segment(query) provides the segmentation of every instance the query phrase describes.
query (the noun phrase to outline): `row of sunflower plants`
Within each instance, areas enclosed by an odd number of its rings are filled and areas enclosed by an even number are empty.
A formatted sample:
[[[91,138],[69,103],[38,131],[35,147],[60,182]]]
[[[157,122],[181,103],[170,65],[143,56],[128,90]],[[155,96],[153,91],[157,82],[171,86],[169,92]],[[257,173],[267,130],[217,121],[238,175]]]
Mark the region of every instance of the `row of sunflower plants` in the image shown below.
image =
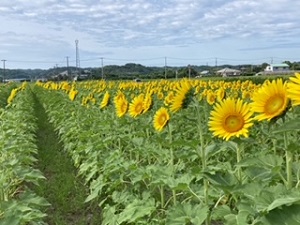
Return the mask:
[[[37,84],[45,89],[36,89],[47,107],[47,111],[75,165],[90,187],[90,194],[86,201],[97,199],[102,209],[103,217],[103,224],[271,224],[299,224],[299,155],[297,151],[299,138],[299,113],[300,75],[296,74],[288,82],[278,79],[257,85],[248,80],[231,82],[194,80],[158,81],[140,83],[128,82],[111,82],[55,83]]]
[[[17,88],[18,88],[16,84],[14,83],[8,83],[6,84],[0,84],[0,108],[4,108],[5,106],[9,104],[8,98],[11,94],[12,90],[15,89],[14,93],[15,91],[16,93]]]
[[[0,139],[0,224],[5,225],[38,224],[44,224],[43,219],[46,215],[42,212],[44,207],[48,205],[45,199],[36,195],[30,188],[33,185],[37,185],[39,180],[44,178],[39,170],[34,169],[35,157],[37,150],[35,137],[35,133],[37,128],[34,113],[32,93],[25,82],[21,85],[15,85],[7,99],[7,106],[0,109],[0,124],[1,128]]]

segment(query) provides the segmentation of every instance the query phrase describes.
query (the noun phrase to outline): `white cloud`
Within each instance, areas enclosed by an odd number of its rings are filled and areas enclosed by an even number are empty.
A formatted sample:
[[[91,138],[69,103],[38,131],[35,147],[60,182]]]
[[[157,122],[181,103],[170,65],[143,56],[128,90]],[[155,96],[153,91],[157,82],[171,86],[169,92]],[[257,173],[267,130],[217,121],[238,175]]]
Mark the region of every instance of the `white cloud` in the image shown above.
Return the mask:
[[[299,33],[298,16],[297,10],[300,6],[300,2],[291,0],[213,0],[133,0],[129,1],[121,0],[41,0],[37,1],[23,0],[1,0],[0,7],[0,21],[1,33],[0,40],[7,45],[1,45],[1,57],[10,58],[23,58],[22,54],[13,54],[23,52],[34,61],[40,58],[60,58],[67,54],[74,54],[74,40],[78,38],[81,53],[81,57],[108,57],[112,55],[116,58],[121,51],[123,57],[132,58],[165,56],[171,52],[190,59],[190,55],[201,56],[198,52],[204,52],[209,57],[226,57],[224,51],[215,48],[232,49],[230,58],[242,58],[246,49],[257,49],[251,51],[252,58],[259,58],[271,54],[292,55],[296,60],[298,56],[291,46],[297,46]],[[269,50],[268,46],[273,46],[273,51]],[[264,49],[265,53],[257,50]]]

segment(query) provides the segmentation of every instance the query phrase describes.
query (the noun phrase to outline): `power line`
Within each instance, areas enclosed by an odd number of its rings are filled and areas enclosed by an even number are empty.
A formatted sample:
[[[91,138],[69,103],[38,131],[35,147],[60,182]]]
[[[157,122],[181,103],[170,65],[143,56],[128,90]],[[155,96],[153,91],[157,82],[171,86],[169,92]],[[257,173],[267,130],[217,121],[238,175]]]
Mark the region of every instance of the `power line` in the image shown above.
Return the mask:
[[[28,60],[9,60],[10,62],[17,63],[32,63],[36,64],[34,63],[40,64],[38,63],[44,64],[46,63],[49,64],[47,63],[51,64],[62,63],[65,61],[44,61]]]
[[[261,62],[261,63],[270,61],[270,57],[262,58],[241,59],[229,58],[212,57],[202,58],[189,58],[167,57],[168,56],[162,57],[158,57],[138,59],[134,58],[120,58],[102,57],[88,58],[79,60],[79,50],[78,43],[77,41],[76,52],[76,60],[67,60],[70,62],[76,62],[76,68],[80,68],[80,61],[89,62],[94,61],[98,61],[99,59],[109,61],[116,61],[116,65],[119,62],[130,62],[134,63],[144,61],[156,61],[155,64],[157,66],[166,66],[167,60],[169,65],[174,65],[183,66],[186,61],[197,61],[197,65],[207,65],[209,60],[213,64],[217,65],[221,65],[225,63],[228,64],[235,62],[248,62],[252,64],[255,61]],[[40,60],[13,60],[7,59],[11,63],[20,63],[43,64],[65,64],[65,59],[64,61]],[[279,60],[300,61],[296,59],[277,57],[272,57],[272,59],[279,61]],[[5,61],[1,60],[5,63]],[[189,63],[187,62],[187,64],[191,64]]]

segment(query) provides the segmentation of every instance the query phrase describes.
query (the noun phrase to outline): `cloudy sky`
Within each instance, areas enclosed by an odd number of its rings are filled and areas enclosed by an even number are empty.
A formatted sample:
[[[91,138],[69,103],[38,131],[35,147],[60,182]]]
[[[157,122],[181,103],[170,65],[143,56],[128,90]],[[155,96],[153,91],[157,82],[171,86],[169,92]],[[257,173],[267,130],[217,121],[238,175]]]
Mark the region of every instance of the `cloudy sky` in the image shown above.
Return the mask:
[[[51,68],[57,66],[66,66],[67,56],[71,67],[76,65],[76,55],[75,40],[78,40],[80,67],[100,67],[102,62],[106,65],[123,65],[130,62],[153,66],[162,66],[166,64],[170,66],[230,64],[260,64],[264,62],[269,62],[279,63],[285,60],[300,61],[300,30],[299,15],[300,1],[292,0],[36,0],[0,0],[0,60],[6,59],[6,68]]]

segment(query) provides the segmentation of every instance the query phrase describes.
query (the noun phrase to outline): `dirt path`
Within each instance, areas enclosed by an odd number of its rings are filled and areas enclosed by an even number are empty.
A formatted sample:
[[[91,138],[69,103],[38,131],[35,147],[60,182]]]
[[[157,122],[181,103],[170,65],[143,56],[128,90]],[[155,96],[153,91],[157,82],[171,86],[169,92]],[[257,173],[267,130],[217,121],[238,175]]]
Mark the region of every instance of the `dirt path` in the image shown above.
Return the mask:
[[[52,125],[49,123],[47,115],[44,108],[37,98],[35,98],[35,110],[38,121],[37,142],[38,150],[37,160],[38,158],[37,166],[43,173],[47,179],[41,183],[39,187],[35,187],[35,190],[38,195],[45,197],[51,206],[46,212],[48,215],[46,222],[50,225],[100,225],[101,221],[100,210],[96,203],[89,204],[84,204],[84,201],[88,194],[87,189],[80,178],[76,177],[76,170],[73,165],[71,160],[65,152],[63,152],[63,146],[59,143],[59,139]]]

